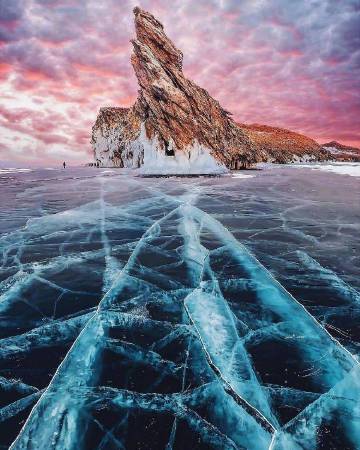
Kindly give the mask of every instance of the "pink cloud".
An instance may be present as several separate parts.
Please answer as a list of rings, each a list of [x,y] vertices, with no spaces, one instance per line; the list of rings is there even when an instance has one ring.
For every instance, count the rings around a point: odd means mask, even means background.
[[[207,1],[174,0],[171,4],[164,0],[139,0],[140,6],[150,11],[162,21],[168,34],[184,54],[184,73],[208,91],[240,122],[263,123],[284,127],[303,132],[320,141],[334,139],[360,146],[360,82],[357,75],[360,69],[358,30],[360,23],[360,14],[349,0],[337,4],[329,0],[318,6],[310,5],[304,0],[290,4],[284,0],[259,3],[248,0]],[[28,140],[32,142],[40,164],[54,159],[52,147],[59,144],[75,160],[86,163],[89,159],[91,126],[100,107],[107,105],[129,106],[135,101],[138,87],[130,63],[131,46],[129,41],[134,35],[132,11],[134,1],[96,0],[12,0],[11,6],[2,11],[0,38],[0,82],[3,93],[0,110],[1,126],[8,130],[8,136],[0,136],[0,158],[9,159],[9,139],[23,146],[23,156],[26,160]],[[27,138],[25,147],[16,132]]]

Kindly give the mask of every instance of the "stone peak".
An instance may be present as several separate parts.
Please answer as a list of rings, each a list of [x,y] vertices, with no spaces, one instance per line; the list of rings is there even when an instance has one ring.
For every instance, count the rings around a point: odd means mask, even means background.
[[[134,17],[136,35],[136,39],[132,40],[134,48],[134,53],[138,55],[142,64],[146,64],[150,62],[149,60],[155,60],[165,68],[172,69],[182,70],[182,61],[183,57],[182,53],[165,34],[163,25],[150,13],[137,7],[134,10],[135,19]]]
[[[135,104],[129,109],[109,108],[102,110],[93,130],[93,143],[97,153],[101,154],[104,147],[102,159],[107,162],[110,158],[115,165],[125,165],[125,160],[134,159],[137,165],[145,164],[145,153],[150,151],[154,158],[162,158],[175,157],[174,161],[187,161],[186,166],[195,157],[206,154],[215,159],[218,163],[232,168],[247,167],[254,162],[263,161],[269,158],[283,162],[288,161],[296,151],[293,149],[299,147],[299,154],[307,154],[321,155],[320,145],[309,139],[303,139],[298,135],[287,131],[258,125],[254,126],[237,125],[226,110],[204,89],[185,77],[182,68],[182,53],[167,36],[160,21],[148,12],[136,7],[134,11],[134,17],[136,36],[133,42],[133,51],[131,60],[139,85],[138,97]],[[153,155],[148,148],[157,150]],[[285,152],[285,157],[281,152],[282,148]]]
[[[152,23],[152,25],[161,29],[163,29],[163,25],[150,13],[144,10],[139,7],[135,7],[133,10],[133,12],[135,16],[135,22],[140,19],[144,19]]]

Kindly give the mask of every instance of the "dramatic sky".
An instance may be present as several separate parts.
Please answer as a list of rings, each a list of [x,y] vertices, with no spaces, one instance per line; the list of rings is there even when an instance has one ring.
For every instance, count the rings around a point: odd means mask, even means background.
[[[0,0],[0,160],[31,164],[52,165],[64,160],[72,164],[91,161],[90,132],[100,106],[130,106],[137,96],[137,83],[130,63],[131,45],[129,41],[134,35],[132,8],[137,5],[151,12],[164,24],[166,33],[184,53],[184,71],[186,76],[201,85],[241,122],[270,124],[303,132],[321,142],[334,139],[349,144],[360,145],[360,0],[70,0]]]

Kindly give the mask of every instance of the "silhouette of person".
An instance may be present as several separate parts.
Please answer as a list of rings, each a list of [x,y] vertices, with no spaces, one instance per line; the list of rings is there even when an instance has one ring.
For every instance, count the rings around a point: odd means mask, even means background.
[[[64,170],[66,167],[66,162],[64,160],[63,165]]]

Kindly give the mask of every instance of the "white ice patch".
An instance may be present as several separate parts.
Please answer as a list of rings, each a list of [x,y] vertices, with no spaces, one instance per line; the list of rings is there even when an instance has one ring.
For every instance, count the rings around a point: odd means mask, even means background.
[[[15,173],[29,172],[33,171],[31,169],[23,168],[24,169],[18,168],[7,168],[3,169],[0,169],[0,174]]]
[[[228,173],[228,169],[224,165],[220,163],[210,154],[210,150],[195,141],[193,145],[181,151],[175,149],[170,141],[168,150],[174,150],[174,156],[170,156],[166,155],[164,150],[161,149],[157,139],[151,140],[147,138],[144,126],[142,124],[141,132],[137,140],[141,142],[144,150],[144,163],[139,172],[142,174],[218,174]]]
[[[232,178],[237,178],[241,179],[252,178],[256,176],[254,175],[246,174],[238,172],[232,172],[231,177]]]
[[[296,167],[305,168],[309,168],[314,170],[318,170],[330,172],[342,175],[347,175],[355,177],[360,177],[360,163],[332,163],[331,164],[327,164],[305,165],[299,165]]]

